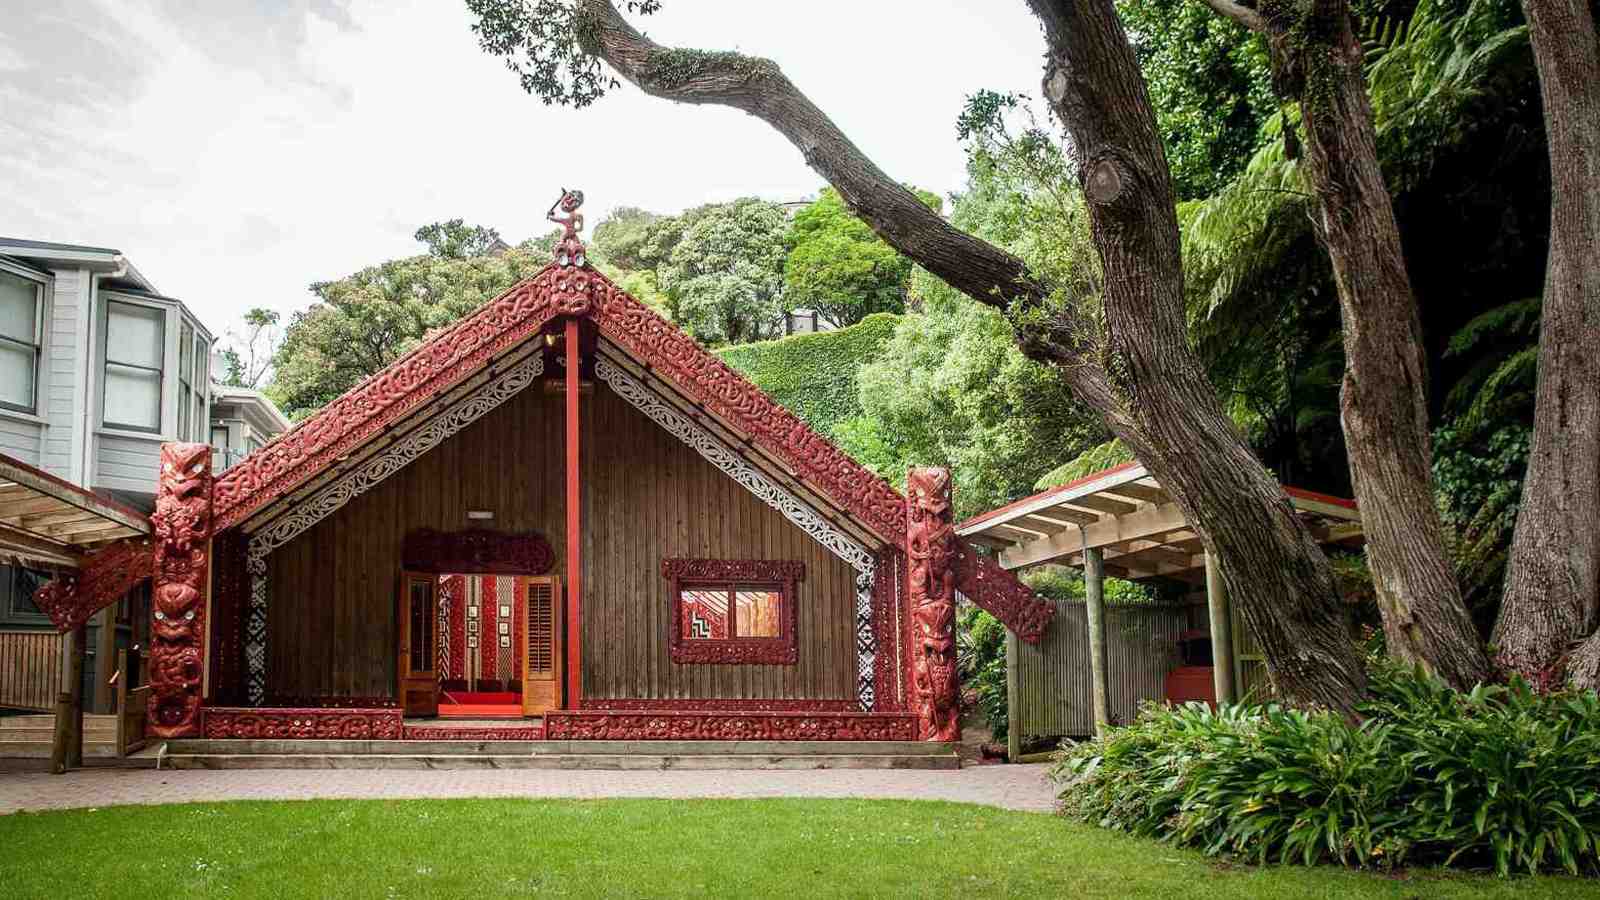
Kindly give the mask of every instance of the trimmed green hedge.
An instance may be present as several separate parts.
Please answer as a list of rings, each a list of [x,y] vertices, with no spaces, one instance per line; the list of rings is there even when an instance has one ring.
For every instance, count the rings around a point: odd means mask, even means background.
[[[868,316],[856,325],[832,331],[790,336],[773,340],[737,345],[716,350],[717,355],[822,434],[831,435],[834,425],[861,412],[856,378],[863,363],[878,356],[893,334],[901,316],[883,313]]]

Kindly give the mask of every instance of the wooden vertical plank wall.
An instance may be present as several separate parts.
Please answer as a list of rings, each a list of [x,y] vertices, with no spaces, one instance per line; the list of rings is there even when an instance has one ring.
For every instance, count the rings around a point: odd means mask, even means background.
[[[764,698],[850,699],[854,693],[854,581],[850,567],[600,383],[580,397],[583,514],[583,695],[596,698]],[[535,384],[275,552],[270,559],[271,594],[267,681],[269,695],[297,698],[355,698],[391,696],[395,679],[396,592],[402,536],[414,528],[456,530],[480,525],[510,532],[536,530],[549,541],[557,559],[553,573],[567,578],[563,391],[558,377],[547,387]],[[799,585],[799,662],[793,666],[675,665],[668,655],[670,598],[659,568],[662,557],[793,559],[805,563],[806,580]],[[467,510],[493,511],[490,522],[468,522]]]

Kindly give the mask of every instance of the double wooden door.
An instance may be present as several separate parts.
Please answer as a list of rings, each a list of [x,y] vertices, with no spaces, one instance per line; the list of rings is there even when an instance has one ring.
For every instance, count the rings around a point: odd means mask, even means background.
[[[402,574],[399,609],[398,673],[400,704],[406,716],[434,716],[438,714],[441,675],[438,668],[440,634],[438,611],[438,575],[408,571]],[[517,578],[519,589],[516,602],[523,605],[525,629],[515,640],[522,657],[522,702],[524,715],[540,715],[561,706],[563,662],[560,579],[554,576]]]

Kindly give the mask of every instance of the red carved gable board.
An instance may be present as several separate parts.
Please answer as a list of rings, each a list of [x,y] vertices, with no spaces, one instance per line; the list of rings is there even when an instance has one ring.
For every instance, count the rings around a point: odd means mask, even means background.
[[[594,320],[600,333],[683,392],[747,434],[757,445],[794,469],[802,481],[890,543],[901,543],[904,532],[904,501],[900,494],[682,331],[592,269],[550,265],[431,339],[219,476],[214,487],[218,529],[235,526],[332,465],[371,438],[480,369],[492,359],[534,335],[558,315],[578,315]]]
[[[592,320],[601,334],[682,393],[750,437],[751,442],[793,470],[807,487],[829,500],[892,547],[905,546],[905,501],[901,494],[674,325],[592,269],[552,264],[450,326],[220,475],[213,482],[213,519],[217,533],[237,526],[337,464],[365,444],[537,334],[560,316],[579,316]],[[1012,590],[1000,608],[1021,611],[1025,597]],[[1045,615],[1050,605],[1031,599],[1040,609],[1028,615]],[[968,593],[982,606],[985,599]]]

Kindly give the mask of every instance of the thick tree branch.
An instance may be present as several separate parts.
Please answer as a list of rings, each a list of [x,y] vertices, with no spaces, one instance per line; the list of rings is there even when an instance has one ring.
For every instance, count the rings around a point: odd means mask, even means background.
[[[837,189],[841,197],[885,242],[968,296],[1004,312],[1041,306],[1048,293],[1018,257],[956,228],[884,172],[769,60],[737,53],[663,47],[637,31],[607,0],[578,0],[579,23],[586,50],[597,55],[626,80],[652,96],[684,103],[722,105],[740,109],[770,124],[800,150],[808,165]],[[1038,360],[1059,365],[1072,387],[1088,404],[1104,411],[1115,404],[1110,389],[1091,362],[1084,337],[1094,333],[1092,323],[1072,319],[1066,311],[1052,310],[1052,325],[1047,336],[1018,335],[1024,353]]]
[[[1257,10],[1229,0],[1200,0],[1219,15],[1237,23],[1252,31],[1261,32],[1266,29],[1266,22],[1263,16]]]

